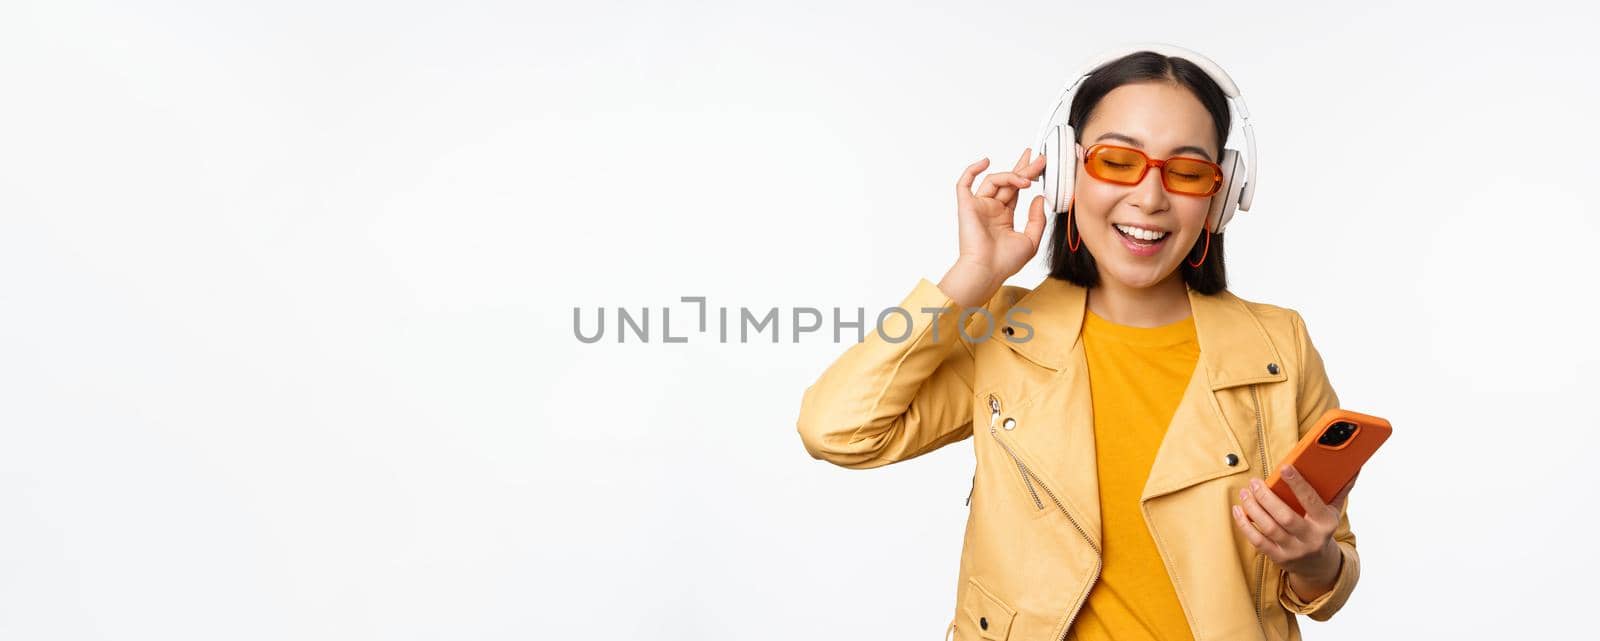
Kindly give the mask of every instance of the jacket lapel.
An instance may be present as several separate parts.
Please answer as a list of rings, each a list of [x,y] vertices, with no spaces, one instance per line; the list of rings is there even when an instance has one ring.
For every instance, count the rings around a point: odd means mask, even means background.
[[[1278,382],[1287,378],[1282,362],[1262,326],[1243,301],[1229,292],[1206,296],[1189,289],[1188,294],[1202,354],[1160,446],[1141,497],[1144,501],[1212,479],[1252,469],[1258,462],[1250,456],[1255,441],[1257,409],[1248,392],[1235,389],[1255,383]],[[1101,545],[1099,496],[1092,405],[1086,357],[1080,337],[1088,290],[1060,279],[1049,277],[1014,303],[1020,318],[1032,326],[1034,334],[1025,342],[1005,344],[1024,358],[1055,371],[1050,384],[1005,408],[1006,412],[1024,411],[1036,420],[1043,418],[1054,424],[1032,424],[997,433],[1062,501],[1073,519],[1082,525],[1097,547]],[[1237,455],[1234,466],[1227,463],[1229,453]]]
[[[1234,390],[1251,384],[1286,381],[1285,369],[1264,328],[1242,300],[1226,291],[1211,296],[1189,290],[1188,294],[1201,353],[1193,375],[1160,446],[1142,494],[1143,501],[1222,476],[1246,471],[1261,463],[1249,455],[1254,449],[1258,422],[1264,420],[1256,390]],[[1237,457],[1230,466],[1229,455]],[[1242,443],[1251,444],[1248,452]]]

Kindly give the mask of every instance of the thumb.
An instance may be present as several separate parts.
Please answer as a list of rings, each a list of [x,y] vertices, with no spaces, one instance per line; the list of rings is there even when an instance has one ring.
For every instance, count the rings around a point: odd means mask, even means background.
[[[1030,240],[1036,252],[1041,245],[1043,233],[1046,225],[1046,219],[1044,211],[1045,196],[1037,195],[1032,201],[1029,208],[1027,221],[1023,233]]]

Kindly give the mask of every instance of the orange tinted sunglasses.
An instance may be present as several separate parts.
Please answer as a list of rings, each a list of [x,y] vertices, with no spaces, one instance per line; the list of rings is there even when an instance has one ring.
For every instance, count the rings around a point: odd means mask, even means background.
[[[1105,144],[1094,144],[1086,150],[1083,157],[1085,169],[1090,176],[1105,182],[1123,185],[1138,185],[1152,166],[1159,169],[1163,187],[1171,193],[1198,196],[1210,196],[1220,189],[1222,181],[1222,168],[1217,164],[1201,158],[1177,156],[1162,160],[1152,159],[1139,149]]]

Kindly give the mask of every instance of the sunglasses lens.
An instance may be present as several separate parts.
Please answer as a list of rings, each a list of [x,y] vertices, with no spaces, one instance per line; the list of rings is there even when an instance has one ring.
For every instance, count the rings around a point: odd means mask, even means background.
[[[1093,176],[1102,180],[1128,184],[1137,183],[1146,167],[1146,158],[1136,151],[1116,148],[1099,147],[1086,159],[1086,170]]]
[[[1196,195],[1208,195],[1215,192],[1220,187],[1220,175],[1217,168],[1208,163],[1182,158],[1172,158],[1165,164],[1165,179],[1168,187],[1175,192]]]

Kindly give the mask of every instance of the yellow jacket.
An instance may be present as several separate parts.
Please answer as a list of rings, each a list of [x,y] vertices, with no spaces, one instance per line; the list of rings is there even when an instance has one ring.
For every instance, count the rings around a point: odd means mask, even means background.
[[[959,640],[1045,641],[1062,639],[1098,577],[1102,550],[1095,450],[1087,365],[1079,336],[1087,289],[1048,277],[1033,290],[1006,285],[985,305],[989,313],[965,315],[935,284],[923,278],[900,304],[907,314],[886,314],[881,333],[869,327],[865,340],[849,347],[804,393],[797,426],[806,450],[814,457],[848,468],[871,468],[898,462],[974,436],[975,472],[949,637]],[[1300,640],[1296,613],[1325,621],[1345,604],[1359,577],[1359,559],[1345,508],[1334,536],[1344,558],[1334,588],[1307,604],[1289,589],[1284,571],[1239,535],[1229,509],[1251,478],[1265,478],[1325,410],[1339,403],[1297,311],[1246,301],[1228,292],[1208,296],[1190,290],[1189,298],[1201,351],[1200,360],[1159,449],[1141,497],[1142,510],[1196,640]]]

